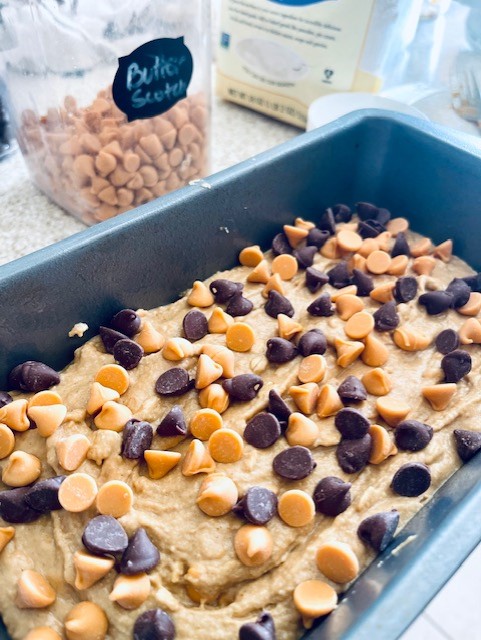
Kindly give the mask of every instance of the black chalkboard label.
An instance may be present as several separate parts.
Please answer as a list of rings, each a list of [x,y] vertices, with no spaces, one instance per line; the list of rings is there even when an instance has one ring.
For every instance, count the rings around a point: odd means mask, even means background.
[[[119,66],[113,82],[113,98],[118,108],[126,114],[129,122],[133,120],[149,118],[165,112],[175,105],[178,101],[186,97],[193,71],[193,59],[190,51],[184,43],[184,37],[175,39],[165,38],[153,40],[144,44],[133,51],[127,56],[119,58]]]

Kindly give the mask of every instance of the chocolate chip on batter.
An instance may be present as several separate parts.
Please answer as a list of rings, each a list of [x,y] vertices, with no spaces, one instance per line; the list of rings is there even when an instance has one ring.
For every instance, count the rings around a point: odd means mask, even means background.
[[[254,305],[251,301],[242,295],[242,293],[237,293],[231,297],[228,303],[226,308],[226,312],[230,315],[234,317],[244,316],[249,314],[253,309]]]
[[[446,291],[430,291],[421,295],[418,299],[419,304],[425,307],[426,311],[429,315],[437,315],[446,311],[452,307],[453,295]]]
[[[248,489],[246,493],[233,508],[233,512],[240,517],[244,518],[252,524],[260,526],[267,524],[276,514],[278,501],[276,494],[272,491],[264,487],[258,486],[253,486]]]
[[[207,318],[202,312],[197,309],[192,309],[183,317],[183,328],[184,336],[189,340],[194,342],[203,338],[209,331]]]
[[[174,640],[176,635],[174,623],[169,615],[161,609],[155,609],[146,611],[139,616],[134,624],[133,635],[133,640]]]
[[[371,203],[367,202],[358,202],[355,206],[358,217],[362,220],[372,219],[376,219],[378,214],[379,210],[377,206]]]
[[[469,286],[462,278],[456,278],[451,281],[445,291],[453,296],[452,303],[452,307],[456,309],[461,307],[465,305],[468,301],[470,296],[471,290]]]
[[[441,367],[445,376],[445,382],[452,382],[457,383],[466,375],[471,371],[472,363],[471,356],[466,351],[460,350],[454,350],[444,356],[441,362]]]
[[[306,281],[305,279],[306,286],[311,293],[315,293],[316,292],[329,282],[329,277],[324,273],[320,271],[314,267],[308,267],[306,270]]]
[[[373,238],[377,237],[381,233],[382,233],[386,230],[384,226],[374,219],[369,219],[359,222],[357,231],[360,236],[365,239],[368,238]]]
[[[271,248],[274,255],[276,256],[284,254],[292,254],[292,249],[290,245],[286,235],[282,232],[281,232],[275,236],[272,242]]]
[[[136,419],[131,419],[126,424],[122,433],[122,439],[121,454],[123,458],[135,460],[139,460],[143,459],[145,451],[151,448],[153,436],[153,428],[151,424],[145,421],[140,421]]]
[[[370,425],[369,420],[358,410],[351,408],[343,408],[335,415],[335,425],[344,439],[356,440],[362,438],[368,432]]]
[[[404,465],[399,468],[392,479],[391,486],[392,490],[399,495],[406,497],[417,497],[426,491],[429,487],[431,483],[431,474],[429,469],[425,464],[418,462],[412,462]]]
[[[266,611],[262,612],[254,623],[246,623],[241,626],[239,630],[239,640],[276,640],[276,632],[273,617]]]
[[[327,241],[329,239],[330,235],[329,231],[321,230],[317,228],[314,228],[310,230],[306,239],[307,246],[314,246],[318,248],[322,248]]]
[[[35,361],[26,361],[13,369],[9,377],[9,381],[11,388],[23,391],[32,392],[36,393],[41,391],[46,390],[60,382],[60,376],[56,371],[44,363]]]
[[[357,377],[350,375],[338,386],[337,392],[344,404],[349,403],[357,403],[366,400],[367,396],[367,392],[362,382]]]
[[[477,273],[477,274],[470,276],[464,277],[463,279],[470,288],[471,292],[481,292],[481,273]]]
[[[308,313],[313,316],[320,317],[328,317],[334,315],[334,306],[332,305],[331,298],[329,294],[325,293],[320,296],[313,301],[307,308]]]
[[[371,292],[374,288],[374,283],[372,277],[358,269],[353,269],[352,278],[352,284],[357,287],[357,295],[360,297],[364,297],[369,296]]]
[[[2,391],[0,391],[0,408],[12,402],[13,400],[12,396],[6,392]]]
[[[384,551],[393,539],[396,530],[399,523],[399,512],[394,509],[386,512],[381,512],[368,517],[361,522],[358,528],[357,532],[360,539],[378,553]]]
[[[0,516],[5,522],[13,524],[21,524],[33,522],[43,514],[31,508],[26,501],[26,497],[30,491],[30,487],[22,487],[0,492]]]
[[[268,299],[264,307],[265,311],[270,317],[275,318],[281,313],[291,318],[294,314],[294,309],[291,303],[287,298],[276,291],[271,289],[268,294]]]
[[[408,243],[404,232],[399,232],[396,237],[395,242],[391,251],[391,257],[396,257],[402,255],[410,256],[410,247]]]
[[[445,355],[455,350],[459,347],[460,342],[459,335],[455,330],[451,329],[445,329],[439,333],[435,340],[436,347],[439,352]]]
[[[273,468],[274,472],[284,479],[289,480],[300,480],[310,475],[317,465],[312,456],[311,452],[306,447],[300,446],[294,446],[284,450],[275,456],[273,460]]]
[[[222,384],[224,390],[228,393],[231,400],[244,401],[250,401],[255,398],[264,384],[262,378],[254,374],[242,374],[226,380]]]
[[[349,439],[345,438],[341,440],[336,450],[336,457],[341,468],[346,473],[356,473],[362,470],[368,463],[372,447],[372,437],[367,432],[363,437],[355,439]]]
[[[272,389],[269,391],[268,402],[268,409],[269,413],[274,414],[279,421],[288,421],[289,417],[292,412],[288,406],[276,390]]]
[[[243,284],[225,279],[215,279],[209,286],[217,304],[226,304],[235,294],[242,293],[243,289]]]
[[[416,420],[406,420],[401,422],[396,426],[395,433],[395,443],[400,450],[411,451],[419,451],[425,448],[429,443],[433,436],[433,431],[432,427]]]
[[[352,218],[352,212],[349,206],[342,204],[337,204],[332,207],[333,214],[336,223],[348,223]]]
[[[138,343],[128,338],[117,341],[113,350],[113,355],[116,361],[127,370],[132,370],[138,366],[144,355],[144,350]]]
[[[135,311],[131,309],[123,309],[116,314],[112,319],[110,323],[112,329],[121,333],[128,337],[132,337],[139,332],[141,325],[141,319]]]
[[[388,209],[382,208],[378,208],[378,212],[376,217],[376,221],[384,226],[390,221],[391,217],[391,213]]]
[[[406,303],[412,300],[416,297],[418,288],[418,284],[416,278],[411,276],[406,276],[404,277],[400,277],[396,282],[393,293],[395,298],[398,303]]]
[[[316,507],[316,511],[323,514],[331,517],[335,517],[346,510],[351,505],[351,483],[345,482],[341,479],[334,476],[330,476],[320,480],[316,486],[313,493],[313,497]]]
[[[270,447],[281,437],[281,428],[278,420],[276,416],[270,413],[262,412],[253,417],[247,424],[244,433],[245,440],[252,446],[258,449],[265,449]]]
[[[99,334],[105,349],[107,353],[112,354],[115,345],[118,341],[129,338],[126,335],[114,330],[107,327],[99,326]]]
[[[156,430],[157,434],[161,437],[174,437],[185,436],[187,433],[187,426],[182,408],[178,405],[174,405],[161,421]]]
[[[122,525],[112,516],[101,515],[95,517],[89,521],[83,532],[82,541],[87,550],[96,555],[102,555],[115,556],[124,552],[128,545],[128,537]]]
[[[345,261],[341,261],[328,271],[327,274],[329,278],[329,283],[335,288],[340,289],[347,286],[351,284],[351,278],[347,262]]]
[[[335,235],[336,231],[336,224],[333,213],[332,209],[328,208],[322,216],[318,226],[319,229],[329,232],[330,235]]]
[[[157,548],[152,542],[146,532],[144,528],[139,528],[128,542],[128,546],[123,554],[120,564],[120,573],[126,575],[133,575],[141,573],[147,573],[153,570],[160,562],[160,554]]]
[[[317,252],[317,248],[314,246],[307,246],[296,250],[292,253],[297,260],[300,269],[306,269],[312,266],[314,261],[314,257]]]
[[[162,396],[179,396],[189,391],[192,386],[192,382],[187,371],[185,369],[178,367],[174,367],[161,374],[155,385],[155,389],[158,394]]]
[[[467,430],[456,429],[453,433],[458,454],[463,462],[467,462],[481,450],[481,433]]]
[[[60,486],[67,476],[57,476],[36,482],[30,489],[25,498],[26,503],[33,509],[43,514],[62,509],[62,507],[58,499],[58,494]]]
[[[327,339],[323,332],[319,329],[311,329],[302,335],[297,346],[300,354],[304,357],[314,354],[324,354],[327,348]]]
[[[296,357],[298,353],[297,347],[284,338],[275,337],[268,340],[267,343],[266,357],[269,362],[273,363],[282,364],[290,361]]]
[[[398,315],[395,302],[391,301],[384,304],[373,314],[376,330],[381,332],[394,330],[399,325],[400,321],[399,315]]]

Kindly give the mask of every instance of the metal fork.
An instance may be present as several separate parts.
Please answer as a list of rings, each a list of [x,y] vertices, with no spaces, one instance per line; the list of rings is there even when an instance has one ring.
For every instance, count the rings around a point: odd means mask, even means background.
[[[456,112],[465,120],[479,124],[481,121],[481,55],[470,52],[462,52],[458,56],[451,72],[451,83],[452,105]]]

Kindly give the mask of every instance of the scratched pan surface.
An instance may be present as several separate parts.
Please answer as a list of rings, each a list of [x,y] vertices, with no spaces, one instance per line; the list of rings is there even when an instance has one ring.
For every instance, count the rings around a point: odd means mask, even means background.
[[[201,279],[234,264],[239,249],[255,242],[266,248],[279,227],[297,215],[316,220],[325,207],[337,202],[374,201],[411,220],[413,228],[439,242],[451,236],[457,253],[475,268],[481,270],[481,150],[442,128],[391,113],[363,111],[342,118],[335,123],[309,133],[210,178],[207,185],[189,187],[0,268],[0,388],[5,388],[7,371],[25,359],[39,359],[59,369],[71,361],[73,350],[94,334],[97,328],[122,307],[149,308],[174,300],[197,278]],[[306,635],[304,640],[394,640],[411,623],[481,539],[481,457],[464,466],[440,490],[346,594],[337,610]],[[81,319],[91,327],[83,339],[67,339],[68,330]],[[393,549],[409,537],[412,541],[393,553]],[[5,630],[0,627],[0,640],[9,640]]]

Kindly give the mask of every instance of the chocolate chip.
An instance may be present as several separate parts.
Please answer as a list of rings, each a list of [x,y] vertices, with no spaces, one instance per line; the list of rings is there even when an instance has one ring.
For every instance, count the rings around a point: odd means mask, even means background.
[[[352,485],[334,476],[330,476],[320,480],[314,490],[313,497],[316,507],[316,511],[330,517],[334,517],[345,511],[351,505],[351,497],[350,490]]]
[[[324,273],[313,267],[308,267],[306,270],[306,286],[311,293],[315,293],[326,284],[329,282],[329,277]]]
[[[415,420],[406,420],[401,422],[396,426],[395,433],[395,443],[400,450],[415,451],[419,451],[425,448],[429,443],[433,436],[433,430],[431,426]]]
[[[278,500],[276,494],[269,489],[259,486],[254,486],[249,488],[241,500],[234,506],[233,511],[235,514],[245,519],[252,524],[261,526],[266,524],[276,515]]]
[[[132,370],[138,366],[144,355],[144,350],[139,344],[128,338],[117,341],[113,350],[113,355],[116,361],[127,370]]]
[[[60,382],[60,376],[56,371],[44,363],[35,361],[26,361],[13,369],[9,377],[11,388],[24,391],[37,393],[41,391],[46,390]]]
[[[326,351],[327,347],[327,340],[323,332],[319,329],[311,329],[302,335],[297,346],[300,354],[304,357],[314,354],[319,354],[323,355]]]
[[[395,474],[392,480],[391,485],[392,490],[399,495],[406,497],[417,497],[426,491],[429,487],[431,483],[431,476],[429,468],[425,464],[418,462],[412,462],[401,466]]]
[[[254,374],[242,374],[226,380],[222,383],[223,388],[229,395],[231,400],[244,401],[250,401],[255,398],[264,384],[262,378]]]
[[[112,516],[100,515],[90,520],[84,530],[82,537],[82,541],[87,550],[96,555],[106,555],[113,556],[118,555],[124,552],[128,545],[128,537],[122,525]]]
[[[471,290],[467,283],[463,279],[459,278],[456,278],[451,281],[445,291],[453,296],[452,303],[452,307],[456,309],[461,307],[465,305],[468,301],[470,296]]]
[[[344,404],[351,403],[357,403],[366,400],[367,396],[366,390],[362,382],[356,377],[351,375],[346,378],[339,386],[337,390],[339,396]]]
[[[62,509],[62,507],[58,499],[58,494],[60,486],[67,476],[57,476],[36,482],[30,489],[25,498],[26,503],[33,509],[43,514]]]
[[[133,575],[141,573],[147,573],[153,570],[160,562],[160,554],[157,548],[152,542],[143,528],[139,528],[128,542],[128,546],[123,554],[120,564],[120,573],[126,575]]]
[[[272,242],[271,248],[274,255],[277,256],[283,254],[292,254],[292,249],[289,243],[287,236],[282,232],[275,236]]]
[[[132,419],[127,422],[122,433],[122,439],[121,454],[123,458],[135,460],[139,460],[143,459],[145,451],[151,448],[153,437],[153,428],[151,424],[145,421],[140,421],[136,419]]]
[[[346,261],[342,261],[337,264],[331,269],[327,273],[329,280],[330,284],[335,288],[340,289],[347,286],[351,284],[351,278],[348,266]]]
[[[384,208],[378,208],[378,212],[376,217],[376,221],[384,226],[389,222],[391,218],[391,214],[390,211]]]
[[[273,414],[280,421],[288,421],[289,417],[292,412],[288,406],[275,389],[271,389],[269,392],[268,401],[268,409],[269,413]]]
[[[6,392],[2,391],[0,391],[0,408],[12,402],[13,400],[12,396]]]
[[[297,348],[292,343],[285,339],[277,337],[268,340],[267,342],[266,357],[269,362],[273,363],[282,364],[290,361],[296,357],[298,353]]]
[[[353,269],[352,278],[352,284],[357,287],[357,295],[361,297],[365,297],[370,295],[370,293],[374,288],[374,283],[372,278],[367,274],[363,272],[358,269]]]
[[[131,309],[123,309],[116,314],[112,319],[110,323],[112,329],[121,333],[128,337],[132,337],[139,332],[141,325],[141,319],[135,311]]]
[[[409,257],[410,255],[410,249],[409,242],[408,244],[404,231],[397,234],[393,247],[391,251],[391,257],[396,257],[400,255],[405,255]]]
[[[293,252],[294,257],[297,259],[298,264],[301,269],[306,269],[312,266],[314,261],[314,257],[317,252],[317,248],[314,246],[306,246]]]
[[[445,382],[451,383],[452,382],[456,383],[471,371],[472,363],[471,357],[467,352],[460,350],[455,350],[445,355],[441,362],[441,367],[445,375]]]
[[[174,640],[176,635],[175,627],[173,622],[169,615],[161,609],[155,609],[146,611],[139,616],[134,624],[133,635],[133,640]]]
[[[481,433],[472,431],[456,429],[453,433],[458,454],[463,462],[467,462],[478,453],[481,448]]]
[[[235,294],[242,293],[243,289],[243,284],[225,279],[216,279],[211,283],[209,287],[214,296],[216,304],[226,304]]]
[[[115,345],[118,341],[129,338],[126,335],[112,329],[106,327],[100,326],[99,330],[99,334],[103,344],[106,352],[112,354]]]
[[[370,434],[366,433],[363,437],[356,439],[349,439],[345,438],[341,440],[336,450],[336,457],[341,468],[346,473],[356,473],[362,470],[367,465],[371,453],[372,441]]]
[[[471,292],[481,292],[481,273],[477,273],[477,274],[470,276],[464,277],[463,279],[470,288]]]
[[[350,439],[354,440],[362,438],[368,431],[370,427],[370,421],[359,411],[352,408],[343,408],[335,415],[335,425],[339,432],[340,432],[344,439]]]
[[[319,224],[318,225],[318,229],[326,231],[331,235],[335,235],[336,231],[336,224],[333,212],[329,207],[322,216]]]
[[[274,622],[272,616],[266,611],[262,612],[254,623],[246,623],[241,626],[239,630],[239,640],[276,640],[276,632]]]
[[[381,332],[394,330],[399,325],[400,321],[399,314],[398,316],[395,302],[391,301],[384,304],[373,314],[376,330]]]
[[[158,379],[155,385],[155,389],[158,394],[162,396],[179,396],[189,391],[192,385],[192,381],[190,380],[188,372],[184,369],[179,367],[174,367],[164,372]]]
[[[458,333],[452,329],[445,329],[439,333],[435,340],[435,344],[438,351],[444,355],[445,355],[455,350],[459,347],[460,341]]]
[[[250,445],[258,449],[265,449],[270,447],[281,437],[281,428],[277,417],[270,413],[264,412],[256,415],[248,422],[244,431],[244,438]]]
[[[313,301],[307,308],[307,312],[311,315],[318,317],[328,317],[334,315],[334,307],[331,302],[331,298],[329,294],[325,293],[320,296]]]
[[[164,418],[161,421],[156,430],[157,434],[162,437],[174,437],[185,436],[187,433],[187,426],[182,408],[178,405],[174,405]]]
[[[272,290],[268,292],[268,299],[264,307],[265,311],[270,317],[275,318],[281,313],[289,317],[293,317],[294,313],[294,309],[290,301],[285,297],[276,291]]]
[[[379,210],[377,206],[371,203],[367,202],[358,202],[355,206],[358,217],[362,220],[372,219],[376,219]]]
[[[368,219],[359,223],[357,231],[360,236],[365,239],[368,238],[373,238],[377,237],[381,233],[382,233],[386,230],[384,226],[374,219]]]
[[[284,450],[275,456],[273,460],[273,468],[274,472],[284,479],[289,480],[300,480],[310,475],[317,465],[312,456],[311,452],[306,447],[300,446],[294,446]]]
[[[342,204],[337,204],[332,207],[333,214],[336,223],[348,223],[352,218],[352,212],[349,206]]]
[[[321,230],[317,228],[314,228],[310,230],[306,239],[307,246],[314,246],[318,248],[322,248],[329,238],[331,234],[325,230]]]
[[[436,315],[444,312],[451,308],[453,297],[449,292],[443,291],[430,291],[421,295],[418,299],[419,304],[426,308],[426,312],[430,315]]]
[[[30,487],[23,487],[0,492],[0,516],[5,522],[13,524],[22,524],[32,522],[36,520],[43,514],[33,509],[27,503],[26,498],[30,491]]]
[[[400,277],[396,282],[393,293],[395,298],[398,303],[406,303],[412,300],[416,297],[418,288],[418,284],[416,278],[409,276],[404,277]]]
[[[194,342],[203,338],[209,332],[207,319],[203,313],[197,309],[192,309],[183,317],[183,328],[184,336],[189,340]]]
[[[386,512],[381,512],[368,517],[361,522],[358,528],[357,532],[360,539],[378,553],[384,551],[393,539],[396,530],[399,523],[399,512],[394,509]]]
[[[244,316],[249,314],[253,309],[254,306],[252,302],[241,294],[242,293],[238,293],[231,297],[228,303],[226,308],[226,312],[230,315],[234,317]]]

